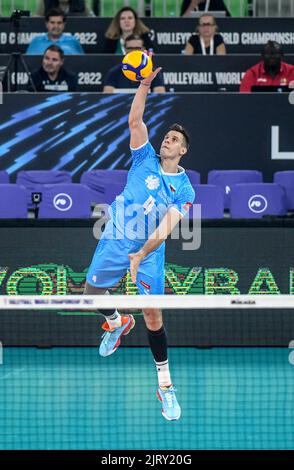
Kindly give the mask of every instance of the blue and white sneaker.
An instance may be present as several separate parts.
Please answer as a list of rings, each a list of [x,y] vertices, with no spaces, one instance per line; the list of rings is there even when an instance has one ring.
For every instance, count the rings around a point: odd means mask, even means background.
[[[175,393],[176,389],[172,385],[169,387],[165,387],[163,388],[159,387],[157,391],[157,395],[158,399],[162,402],[162,415],[168,420],[178,420],[181,415],[181,409],[178,403]]]
[[[134,326],[135,322],[133,315],[122,315],[121,317],[122,325],[112,330],[110,328],[107,322],[103,322],[102,329],[106,330],[102,336],[102,340],[99,348],[99,352],[101,356],[105,357],[110,355],[116,351],[120,344],[122,335],[127,335]]]

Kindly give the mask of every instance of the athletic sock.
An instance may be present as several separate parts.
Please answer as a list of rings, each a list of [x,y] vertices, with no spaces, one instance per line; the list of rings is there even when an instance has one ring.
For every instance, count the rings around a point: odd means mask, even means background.
[[[168,361],[167,359],[165,362],[157,363],[159,362],[155,362],[157,370],[159,387],[162,388],[167,388],[172,385],[171,384],[171,380]]]
[[[165,330],[163,326],[159,330],[153,331],[148,329],[148,337],[151,350],[153,355],[157,370],[158,378],[158,382],[160,387],[167,387],[171,385],[171,381],[168,362],[167,351],[167,340]]]
[[[105,316],[105,318],[110,328],[110,329],[114,329],[120,327],[122,324],[121,320],[121,316],[117,310],[115,310],[115,311],[112,315],[108,316]]]

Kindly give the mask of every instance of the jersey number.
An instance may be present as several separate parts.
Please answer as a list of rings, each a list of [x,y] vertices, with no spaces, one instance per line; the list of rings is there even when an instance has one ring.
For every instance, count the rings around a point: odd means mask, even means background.
[[[154,197],[150,195],[143,205],[144,210],[144,214],[146,215],[150,213],[152,209],[155,204],[155,199]]]

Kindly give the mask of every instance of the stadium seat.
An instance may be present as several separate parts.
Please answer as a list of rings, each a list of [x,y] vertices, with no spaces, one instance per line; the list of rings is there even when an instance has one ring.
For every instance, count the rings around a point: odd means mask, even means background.
[[[275,172],[274,175],[274,183],[281,185],[284,189],[286,193],[286,199],[287,209],[294,209],[294,172],[293,170],[291,171],[285,171]]]
[[[213,170],[208,173],[208,184],[211,184],[219,186],[224,190],[225,209],[230,208],[230,193],[232,184],[243,183],[249,183],[253,182],[260,183],[263,181],[263,176],[260,171],[252,170]]]
[[[91,195],[91,201],[97,203],[108,203],[114,199],[116,195],[120,193],[123,189],[127,181],[128,170],[94,170],[92,171],[83,173],[80,182],[85,185],[90,189]]]
[[[253,6],[254,12],[254,16],[265,17],[293,17],[293,0],[280,0],[282,1],[274,0],[258,0]]]
[[[95,185],[105,179],[110,180],[117,182],[118,181],[122,181],[126,182],[128,173],[128,170],[120,169],[111,170],[109,169],[97,169],[99,170],[94,170],[83,173],[80,180],[81,184],[85,184],[90,187],[91,183],[95,189]]]
[[[42,201],[39,207],[39,218],[91,218],[91,205],[89,189],[85,186],[80,184],[59,184],[57,185],[44,185],[42,188],[43,194]]]
[[[0,184],[0,218],[27,218],[26,190],[23,186],[8,184]]]
[[[273,183],[240,183],[232,185],[231,191],[230,208],[230,213],[232,218],[262,218],[264,215],[279,216],[285,215],[287,211],[286,204],[286,197],[284,189],[280,185]]]
[[[96,203],[97,201],[98,205],[100,203],[111,204],[115,199],[123,190],[125,186],[125,183],[121,182],[116,182],[106,186],[103,194],[95,193],[98,195]]]
[[[194,204],[201,204],[201,219],[214,219],[223,218],[224,214],[224,198],[223,193],[220,187],[214,185],[204,184],[197,185],[192,185],[195,192],[195,197]],[[189,218],[192,219],[193,217],[193,208],[191,208],[189,212]]]
[[[5,171],[0,171],[0,184],[8,184],[9,182],[9,176],[7,172]]]
[[[42,193],[44,185],[49,184],[54,184],[71,183],[71,174],[65,171],[45,170],[40,171],[36,170],[30,171],[22,171],[18,172],[16,182],[18,184],[25,186],[27,190],[27,203],[29,207],[32,207],[32,193],[36,192],[40,192]]]
[[[248,16],[248,0],[225,0],[225,3],[231,14],[234,17]]]
[[[188,176],[191,183],[192,184],[200,184],[200,173],[194,170],[187,169],[185,170],[187,175]]]

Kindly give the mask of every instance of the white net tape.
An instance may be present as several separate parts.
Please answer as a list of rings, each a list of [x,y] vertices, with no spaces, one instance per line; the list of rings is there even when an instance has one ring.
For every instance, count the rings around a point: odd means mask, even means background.
[[[19,296],[0,296],[0,309],[9,310],[19,309],[23,310],[30,309],[38,310],[57,309],[74,310],[78,309],[89,310],[110,309],[114,308],[123,309],[143,309],[149,308],[172,309],[247,309],[251,308],[264,309],[287,309],[294,308],[294,296],[286,295],[208,295],[152,295],[148,296],[136,295],[79,295],[59,296],[55,295],[51,296],[37,295],[23,295]]]

